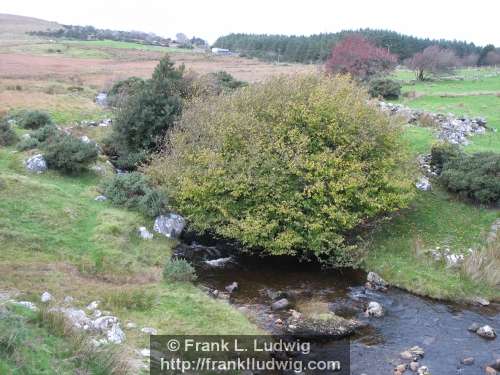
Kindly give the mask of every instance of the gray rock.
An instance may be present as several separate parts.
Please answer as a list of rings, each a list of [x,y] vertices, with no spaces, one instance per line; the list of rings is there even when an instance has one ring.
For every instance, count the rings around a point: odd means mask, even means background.
[[[276,301],[271,304],[271,309],[276,311],[277,310],[282,310],[287,308],[290,306],[290,302],[285,298],[283,298]]]
[[[38,173],[42,173],[47,170],[47,164],[45,159],[43,155],[42,154],[38,154],[28,158],[25,162],[25,168],[31,172]]]
[[[225,288],[228,293],[232,293],[236,290],[237,290],[239,286],[237,282],[232,282],[232,283],[226,286]]]
[[[133,322],[128,322],[127,324],[126,322],[125,328],[129,329],[133,329],[137,328],[137,324]]]
[[[490,301],[482,297],[473,297],[471,301],[476,304],[483,306],[487,306],[490,305]]]
[[[332,313],[315,315],[309,317],[301,317],[297,319],[291,316],[287,321],[285,329],[287,333],[294,335],[317,336],[327,335],[336,338],[346,337],[354,333],[355,329],[361,326],[361,324],[355,320],[343,318]]]
[[[107,197],[103,195],[99,195],[95,197],[94,200],[99,202],[106,201],[107,199]]]
[[[162,215],[156,218],[154,224],[153,230],[169,238],[176,238],[180,236],[185,226],[185,220],[182,216],[175,214],[171,213],[167,215]]]
[[[473,357],[466,357],[461,360],[461,362],[463,365],[467,365],[468,366],[474,364],[475,360]]]
[[[381,277],[376,273],[374,272],[369,272],[367,276],[367,280],[374,288],[380,287],[384,288],[388,286],[388,283]]]
[[[92,325],[94,329],[100,332],[105,332],[109,330],[115,325],[118,323],[118,318],[114,316],[110,316],[109,315],[105,316],[102,316],[98,318],[93,321]]]
[[[86,308],[89,310],[93,311],[93,310],[97,309],[99,305],[99,301],[92,301],[92,302],[88,304]]]
[[[490,326],[488,325],[486,325],[481,327],[475,332],[480,336],[489,339],[495,339],[496,337],[496,333],[494,329]]]
[[[431,373],[430,373],[428,368],[426,366],[422,366],[418,368],[417,373],[419,375],[431,375]]]
[[[205,264],[211,267],[218,268],[223,267],[232,261],[232,257],[227,257],[225,258],[221,258],[210,260],[208,260],[204,261]]]
[[[139,227],[138,232],[139,235],[142,239],[149,240],[153,239],[153,233],[149,232],[146,227]]]
[[[476,333],[477,331],[480,327],[481,326],[477,323],[475,322],[471,324],[467,329],[468,331]]]
[[[89,138],[88,136],[81,136],[80,139],[83,143],[87,143],[88,144],[92,142]]]
[[[428,178],[424,176],[422,176],[415,185],[417,189],[421,190],[422,191],[430,191],[432,188],[431,184]]]
[[[119,344],[123,343],[125,341],[126,337],[125,333],[123,331],[120,327],[119,324],[114,324],[106,333],[108,341],[112,343]]]
[[[379,303],[374,301],[370,301],[367,308],[365,311],[365,316],[370,317],[381,317],[384,315],[384,311],[382,305]]]
[[[151,327],[145,327],[141,329],[141,333],[142,332],[149,335],[156,335],[158,333],[156,329]]]
[[[42,303],[46,303],[50,302],[53,298],[51,294],[47,291],[43,293],[42,294],[40,298]]]
[[[107,93],[103,92],[99,92],[101,93],[98,93],[95,99],[96,104],[100,105],[101,106],[107,106]]]

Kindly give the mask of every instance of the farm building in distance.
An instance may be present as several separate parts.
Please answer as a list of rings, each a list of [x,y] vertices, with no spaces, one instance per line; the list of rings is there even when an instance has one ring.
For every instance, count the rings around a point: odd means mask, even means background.
[[[231,55],[231,51],[229,49],[219,48],[212,48],[211,50],[213,54],[220,55]]]

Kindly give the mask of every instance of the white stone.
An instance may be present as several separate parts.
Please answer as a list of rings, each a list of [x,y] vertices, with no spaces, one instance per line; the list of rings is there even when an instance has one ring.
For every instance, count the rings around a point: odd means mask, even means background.
[[[106,201],[107,199],[107,197],[103,195],[100,195],[96,196],[94,200],[99,202]]]
[[[424,176],[422,176],[416,184],[415,183],[416,188],[422,191],[430,191],[432,187],[431,188],[431,184],[428,178]]]
[[[370,317],[381,317],[384,315],[384,311],[382,305],[379,303],[374,301],[370,301],[367,308],[365,311],[365,316]]]
[[[97,309],[99,305],[99,301],[92,301],[86,308],[89,310],[93,310]]]
[[[181,216],[176,214],[170,213],[171,214],[158,216],[155,220],[153,230],[169,238],[176,238],[180,236],[185,226],[185,219]]]
[[[496,333],[494,329],[490,326],[488,325],[486,325],[481,327],[475,332],[480,336],[486,338],[493,339],[496,337]]]
[[[149,335],[155,335],[157,334],[157,330],[155,328],[149,327],[145,327],[141,329],[141,333],[142,332]]]
[[[53,298],[51,294],[47,291],[43,293],[42,294],[40,298],[42,303],[46,303],[50,302]]]
[[[128,322],[127,324],[126,322],[125,328],[129,329],[133,329],[137,328],[137,324],[132,322]]]
[[[149,240],[153,239],[153,233],[149,232],[146,227],[139,227],[138,232],[139,235],[142,239]]]
[[[42,154],[38,154],[28,158],[25,162],[25,166],[29,171],[37,173],[42,173],[47,170],[47,164],[45,159],[43,155]]]
[[[126,338],[125,334],[118,324],[114,324],[107,332],[107,338],[111,343],[120,344],[124,342]]]
[[[14,303],[18,305],[29,309],[33,311],[37,311],[38,310],[37,306],[33,303],[29,301],[19,301]]]
[[[141,350],[140,349],[140,354],[145,357],[149,357],[150,355],[150,349],[146,348],[145,348]]]

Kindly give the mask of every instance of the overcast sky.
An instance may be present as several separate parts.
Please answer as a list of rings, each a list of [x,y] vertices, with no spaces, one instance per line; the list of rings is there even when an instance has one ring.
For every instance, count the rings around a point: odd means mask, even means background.
[[[68,24],[91,25],[102,28],[153,32],[162,36],[171,37],[182,31],[190,37],[194,35],[201,37],[212,43],[218,37],[232,32],[286,34],[309,34],[367,27],[389,29],[403,33],[423,37],[465,40],[481,45],[490,43],[500,46],[500,0],[418,0],[412,1],[394,0],[256,0],[63,0],[0,0],[0,13],[7,13],[30,16]]]

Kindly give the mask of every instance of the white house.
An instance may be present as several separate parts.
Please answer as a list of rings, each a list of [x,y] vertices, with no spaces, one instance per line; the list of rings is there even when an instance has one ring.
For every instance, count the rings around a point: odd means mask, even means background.
[[[211,49],[212,53],[218,55],[230,55],[231,53],[230,49],[218,48],[215,47]]]

